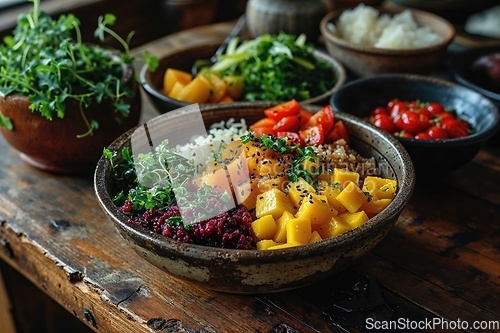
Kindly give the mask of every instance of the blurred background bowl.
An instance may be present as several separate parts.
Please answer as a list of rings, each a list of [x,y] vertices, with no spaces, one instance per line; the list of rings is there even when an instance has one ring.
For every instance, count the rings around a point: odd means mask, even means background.
[[[500,107],[500,56],[498,56],[494,62],[492,61],[488,66],[484,63],[479,67],[474,68],[474,63],[482,57],[495,54],[500,54],[500,46],[492,47],[469,49],[451,54],[447,62],[448,67],[452,75],[456,82],[478,92],[492,100],[496,105]],[[496,84],[491,82],[495,76]]]
[[[209,44],[204,44],[187,47],[159,58],[159,67],[153,72],[148,70],[145,64],[140,72],[140,80],[143,88],[159,112],[164,113],[187,105],[189,104],[168,97],[162,93],[164,74],[167,68],[173,68],[183,70],[191,73],[191,68],[195,61],[201,59],[209,59],[220,45],[220,43],[213,43]],[[346,78],[345,70],[341,64],[326,53],[316,50],[314,53],[317,59],[328,62],[333,69],[333,74],[336,80],[328,91],[318,96],[300,102],[303,104],[326,104],[333,93],[345,82]],[[243,102],[236,102],[230,104],[238,105]]]
[[[474,158],[484,143],[495,134],[499,126],[499,116],[497,107],[487,98],[472,90],[454,83],[439,79],[419,75],[403,74],[385,74],[353,81],[345,85],[331,97],[331,104],[335,111],[345,112],[363,118],[368,117],[374,107],[386,105],[388,101],[396,98],[402,101],[418,100],[422,102],[437,102],[442,104],[448,109],[454,109],[460,117],[468,121],[475,128],[475,133],[463,138],[436,140],[422,140],[397,137],[409,153],[418,174],[430,172],[441,173],[452,171],[462,166]]]
[[[350,74],[359,77],[365,77],[385,73],[402,73],[400,72],[428,74],[437,68],[444,58],[449,44],[451,43],[455,35],[455,30],[452,24],[446,20],[436,15],[418,10],[411,10],[412,16],[419,25],[428,27],[435,33],[442,37],[442,41],[435,45],[427,47],[415,49],[385,49],[366,46],[350,42],[342,38],[335,35],[331,28],[331,23],[336,24],[338,19],[343,12],[350,9],[340,9],[327,14],[321,21],[320,25],[321,33],[325,40],[326,46],[329,54],[343,64]],[[374,7],[381,13],[392,15],[402,12],[402,9],[379,7]]]
[[[224,249],[183,243],[164,237],[144,228],[131,226],[127,221],[128,217],[119,211],[112,201],[111,192],[113,184],[109,159],[101,158],[97,166],[94,179],[95,191],[99,202],[106,215],[124,238],[139,255],[154,265],[173,275],[206,288],[232,293],[262,293],[293,289],[313,283],[332,275],[347,267],[370,250],[384,238],[395,223],[410,197],[414,187],[414,172],[410,158],[399,142],[391,136],[349,114],[339,114],[337,118],[343,121],[349,133],[352,147],[365,157],[373,156],[378,162],[383,176],[397,180],[398,191],[396,196],[386,209],[362,225],[339,236],[311,244],[282,250],[264,251]],[[262,118],[264,109],[273,105],[268,103],[267,106],[252,104],[248,104],[244,107],[225,104],[201,107],[205,126],[232,118],[238,121],[243,117],[249,125]],[[155,118],[156,125],[175,123],[180,130],[192,126],[191,120],[168,113]],[[129,145],[133,131],[129,131],[110,144],[109,149],[116,151]],[[309,110],[318,110],[319,107],[309,106]]]

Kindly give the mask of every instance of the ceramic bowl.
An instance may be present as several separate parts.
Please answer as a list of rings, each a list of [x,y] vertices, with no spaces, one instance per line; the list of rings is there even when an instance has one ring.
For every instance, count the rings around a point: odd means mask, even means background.
[[[212,43],[187,47],[166,55],[160,58],[158,68],[152,72],[148,70],[146,65],[140,70],[140,79],[143,88],[156,108],[160,113],[164,113],[188,105],[188,104],[168,97],[161,92],[164,74],[167,68],[174,68],[190,72],[193,64],[196,60],[210,58],[214,53],[221,43]],[[332,66],[334,75],[337,79],[332,85],[331,89],[323,94],[301,102],[302,104],[327,103],[330,96],[345,82],[346,78],[345,71],[342,65],[323,52],[314,51],[317,58],[328,62]],[[233,102],[237,105],[242,102]]]
[[[488,79],[481,73],[473,70],[473,64],[481,57],[492,54],[500,54],[500,46],[494,46],[496,47],[477,48],[455,53],[450,56],[447,63],[451,73],[456,82],[478,92],[492,100],[497,106],[500,106],[500,89],[494,89],[493,85],[488,85]],[[496,72],[500,72],[498,68]]]
[[[412,158],[417,174],[426,172],[442,173],[454,170],[462,166],[474,158],[483,144],[497,132],[499,121],[498,108],[489,100],[480,94],[457,84],[440,79],[417,75],[405,74],[385,74],[356,80],[347,84],[331,98],[331,104],[335,110],[355,115],[359,117],[367,117],[373,108],[380,105],[386,105],[389,100],[396,98],[404,101],[417,100],[424,102],[438,102],[443,104],[446,108],[455,109],[459,116],[469,121],[476,131],[472,134],[463,138],[439,140],[425,140],[398,138]]]
[[[386,209],[361,226],[337,237],[306,245],[287,249],[267,251],[223,249],[183,243],[163,237],[148,230],[132,226],[127,223],[127,217],[118,210],[111,200],[110,192],[113,186],[109,161],[103,158],[98,162],[94,180],[96,196],[106,215],[126,241],[141,257],[170,274],[209,289],[232,293],[263,293],[281,291],[301,287],[326,278],[345,268],[369,251],[386,236],[410,198],[414,187],[414,172],[410,158],[397,140],[358,118],[347,114],[339,114],[337,118],[343,120],[350,134],[351,146],[364,156],[374,156],[378,162],[384,176],[397,180],[399,188],[395,198]],[[206,125],[231,118],[239,119],[244,118],[250,124],[263,117],[263,105],[250,104],[245,106],[217,105],[201,107],[204,121]],[[173,126],[177,129],[189,127],[192,122],[184,117],[170,117],[171,112],[158,117],[166,117],[156,124]],[[132,130],[116,140],[109,148],[116,151],[130,144]]]
[[[435,45],[427,47],[415,49],[385,49],[366,46],[350,42],[335,35],[331,28],[331,23],[335,24],[340,16],[344,11],[350,9],[340,9],[327,14],[321,21],[320,26],[329,54],[343,65],[349,73],[356,77],[365,77],[383,73],[393,73],[397,72],[418,73],[427,74],[435,70],[444,58],[448,46],[452,41],[455,35],[455,29],[448,21],[434,14],[412,9],[411,12],[414,18],[420,26],[427,26],[435,33],[442,37],[442,41]],[[392,15],[402,12],[402,9],[378,7],[374,7],[381,13]]]

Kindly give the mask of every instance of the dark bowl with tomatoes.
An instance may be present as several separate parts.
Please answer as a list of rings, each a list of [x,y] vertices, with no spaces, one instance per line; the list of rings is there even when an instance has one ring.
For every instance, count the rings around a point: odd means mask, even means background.
[[[345,85],[331,97],[331,104],[336,112],[346,112],[360,117],[380,128],[393,134],[403,145],[410,155],[417,172],[437,172],[442,173],[452,171],[464,165],[474,158],[483,144],[495,134],[499,126],[499,115],[497,106],[484,96],[470,89],[442,79],[410,74],[385,74],[353,81]]]

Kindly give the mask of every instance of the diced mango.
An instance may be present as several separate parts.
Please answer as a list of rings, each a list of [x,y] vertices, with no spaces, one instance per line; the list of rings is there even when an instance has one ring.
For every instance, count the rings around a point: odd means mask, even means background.
[[[375,200],[380,199],[392,199],[396,196],[397,182],[391,179],[372,176],[365,177],[363,184],[363,191],[368,192]]]
[[[257,250],[267,250],[271,247],[273,247],[279,245],[281,245],[280,244],[273,241],[274,240],[264,239],[266,240],[261,240],[256,243]]]
[[[283,185],[288,182],[288,180],[286,176],[264,176],[260,178],[259,177],[257,186],[258,190],[258,193],[262,193],[274,188],[280,189],[280,190],[285,188],[287,186]],[[292,210],[295,212],[296,209]]]
[[[346,208],[335,198],[341,193],[340,185],[341,184],[337,182],[338,186],[326,181],[321,181],[319,184],[319,194],[324,195],[327,199],[329,204],[339,213],[346,212]]]
[[[185,86],[186,85],[180,82],[175,82],[169,93],[165,94],[169,97],[173,99],[178,99],[178,96],[179,94]]]
[[[307,244],[311,237],[312,232],[311,228],[311,224],[309,219],[305,217],[298,217],[287,221],[286,228],[287,226],[287,243],[292,243]]]
[[[340,185],[341,189],[345,189],[348,185],[351,182],[358,186],[359,177],[359,174],[356,172],[349,171],[345,169],[338,168],[334,168],[333,173],[333,183],[340,183]]]
[[[362,205],[360,209],[366,213],[370,218],[378,214],[390,204],[392,200],[390,199],[379,199],[377,200],[374,199],[367,201]]]
[[[212,88],[211,84],[205,76],[200,74],[191,81],[178,93],[177,98],[180,101],[188,103],[206,103],[210,96],[210,92]]]
[[[242,96],[243,90],[244,79],[240,76],[224,76],[223,79],[227,86],[227,94],[234,100],[240,100]]]
[[[205,75],[209,81],[212,87],[208,101],[211,103],[217,103],[226,95],[227,91],[227,84],[220,77],[213,73],[206,73]]]
[[[259,195],[258,194],[256,205],[256,214],[257,218],[266,215],[272,215],[274,219],[278,219],[282,215],[284,211],[293,211],[293,206],[290,201],[284,192],[276,188],[273,188]]]
[[[303,178],[299,178],[297,181],[289,183],[288,186],[288,195],[294,206],[298,208],[300,205],[303,199],[304,198],[310,193],[315,193],[313,186],[308,183]]]
[[[235,101],[228,95],[224,96],[219,102],[220,103],[231,103]]]
[[[256,236],[260,239],[272,239],[277,229],[277,226],[274,218],[270,215],[264,215],[251,223],[252,227],[253,230]]]
[[[338,216],[349,225],[351,229],[355,228],[361,225],[369,220],[369,218],[365,212],[363,211],[359,211],[361,212],[349,213],[351,212],[346,212]]]
[[[311,237],[309,241],[309,243],[314,243],[322,240],[322,238],[317,231],[313,231],[311,235]]]
[[[219,189],[222,192],[226,191],[228,193],[232,193],[230,184],[229,179],[229,174],[224,169],[220,168],[218,169],[214,169],[203,174],[201,179],[202,183]]]
[[[287,241],[287,231],[286,226],[288,221],[295,218],[293,214],[291,212],[285,211],[282,215],[276,222],[277,226],[277,230],[273,237],[273,240],[278,243],[286,243]]]
[[[338,216],[333,216],[329,221],[321,225],[317,226],[313,226],[313,230],[318,232],[319,235],[324,239],[330,238],[339,235],[348,231],[351,229],[349,225]]]
[[[326,197],[321,197],[313,193],[309,193],[304,199],[301,204],[296,214],[296,217],[305,217],[310,219],[311,224],[322,224],[330,220],[332,216],[337,215],[337,212],[332,208],[331,208],[326,199]]]
[[[342,204],[349,212],[353,213],[357,211],[367,199],[366,195],[359,188],[355,183],[350,182],[335,199]]]
[[[170,95],[172,89],[176,82],[177,82],[183,85],[181,86],[186,86],[193,78],[193,77],[190,73],[180,70],[171,68],[167,68],[164,75],[164,90],[168,96],[169,95]]]
[[[284,175],[286,170],[288,169],[288,165],[285,164],[287,163],[281,163],[278,159],[270,157],[263,157],[259,162],[257,166],[258,171],[260,175],[279,176]]]
[[[303,244],[295,242],[289,243],[291,242],[287,242],[287,243],[269,247],[268,250],[278,250],[283,249],[300,246],[300,245],[304,245]]]

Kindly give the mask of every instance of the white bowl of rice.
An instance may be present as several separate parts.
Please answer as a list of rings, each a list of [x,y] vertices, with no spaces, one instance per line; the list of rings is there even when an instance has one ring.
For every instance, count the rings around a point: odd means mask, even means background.
[[[444,57],[448,46],[452,41],[455,35],[455,30],[452,24],[443,18],[431,13],[412,9],[402,9],[379,7],[372,7],[361,4],[354,8],[339,10],[330,13],[322,19],[320,26],[329,53],[346,67],[353,74],[360,77],[364,77],[384,73],[413,73],[428,74],[436,68]]]

